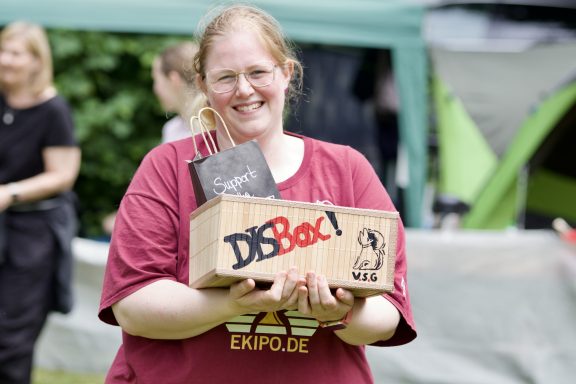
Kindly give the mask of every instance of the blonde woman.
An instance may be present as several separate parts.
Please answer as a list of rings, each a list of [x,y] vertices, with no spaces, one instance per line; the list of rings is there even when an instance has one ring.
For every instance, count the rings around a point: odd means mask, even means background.
[[[74,126],[68,105],[55,89],[53,82],[51,50],[44,29],[37,25],[23,22],[15,22],[6,26],[0,33],[0,214],[4,217],[0,222],[3,241],[0,260],[0,383],[27,384],[30,380],[35,344],[50,311],[69,312],[72,307],[71,276],[72,267],[71,242],[76,230],[76,217],[71,190],[78,174],[81,154],[74,136]]]

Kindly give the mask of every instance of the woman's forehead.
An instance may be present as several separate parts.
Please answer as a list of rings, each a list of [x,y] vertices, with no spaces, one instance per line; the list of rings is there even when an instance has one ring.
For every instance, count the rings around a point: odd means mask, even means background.
[[[218,68],[227,68],[241,70],[260,62],[271,61],[275,61],[271,53],[261,37],[257,32],[252,29],[239,29],[241,30],[230,31],[224,34],[214,37],[210,48],[207,52],[205,65],[207,70]]]
[[[27,51],[27,46],[26,41],[23,37],[15,36],[10,36],[0,39],[0,46],[5,49],[9,48],[12,50],[23,51]]]

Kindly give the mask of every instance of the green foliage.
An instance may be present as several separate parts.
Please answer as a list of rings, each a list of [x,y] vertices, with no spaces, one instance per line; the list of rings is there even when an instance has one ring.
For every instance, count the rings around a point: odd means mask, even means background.
[[[73,111],[77,135],[82,151],[82,165],[75,188],[80,201],[81,236],[98,237],[102,235],[101,221],[106,214],[116,210],[132,176],[145,154],[160,142],[161,128],[166,121],[166,115],[162,110],[152,90],[151,65],[155,55],[168,45],[191,37],[111,33],[88,31],[48,30],[54,58],[55,82],[60,92],[69,102]]]

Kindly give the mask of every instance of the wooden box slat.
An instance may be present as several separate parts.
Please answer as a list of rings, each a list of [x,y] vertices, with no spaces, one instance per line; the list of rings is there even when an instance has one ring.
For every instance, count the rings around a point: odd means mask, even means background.
[[[341,287],[351,290],[357,297],[365,297],[392,291],[394,274],[398,221],[398,213],[290,201],[228,195],[222,195],[205,203],[190,215],[190,286],[195,288],[224,287],[242,279],[251,278],[263,283],[272,282],[276,272],[297,266],[300,274],[310,270],[326,275],[329,285],[334,288]],[[287,225],[292,239],[293,249],[286,233]],[[382,262],[379,267],[376,262],[380,256]],[[329,215],[333,215],[336,220],[333,224]],[[367,245],[371,240],[375,246]],[[360,266],[364,260],[364,268]]]

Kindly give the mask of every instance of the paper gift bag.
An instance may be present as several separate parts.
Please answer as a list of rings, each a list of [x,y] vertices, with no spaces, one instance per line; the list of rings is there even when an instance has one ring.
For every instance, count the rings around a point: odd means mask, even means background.
[[[257,143],[252,141],[237,145],[234,142],[222,117],[214,109],[206,107],[200,110],[197,116],[192,117],[191,124],[194,133],[194,126],[198,125],[203,139],[208,149],[209,155],[205,157],[201,156],[194,138],[193,142],[195,147],[196,157],[188,165],[198,206],[219,195],[224,194],[259,197],[280,199],[280,195],[274,179],[266,161]],[[202,114],[208,111],[211,112],[220,119],[233,147],[219,152],[205,124]]]

